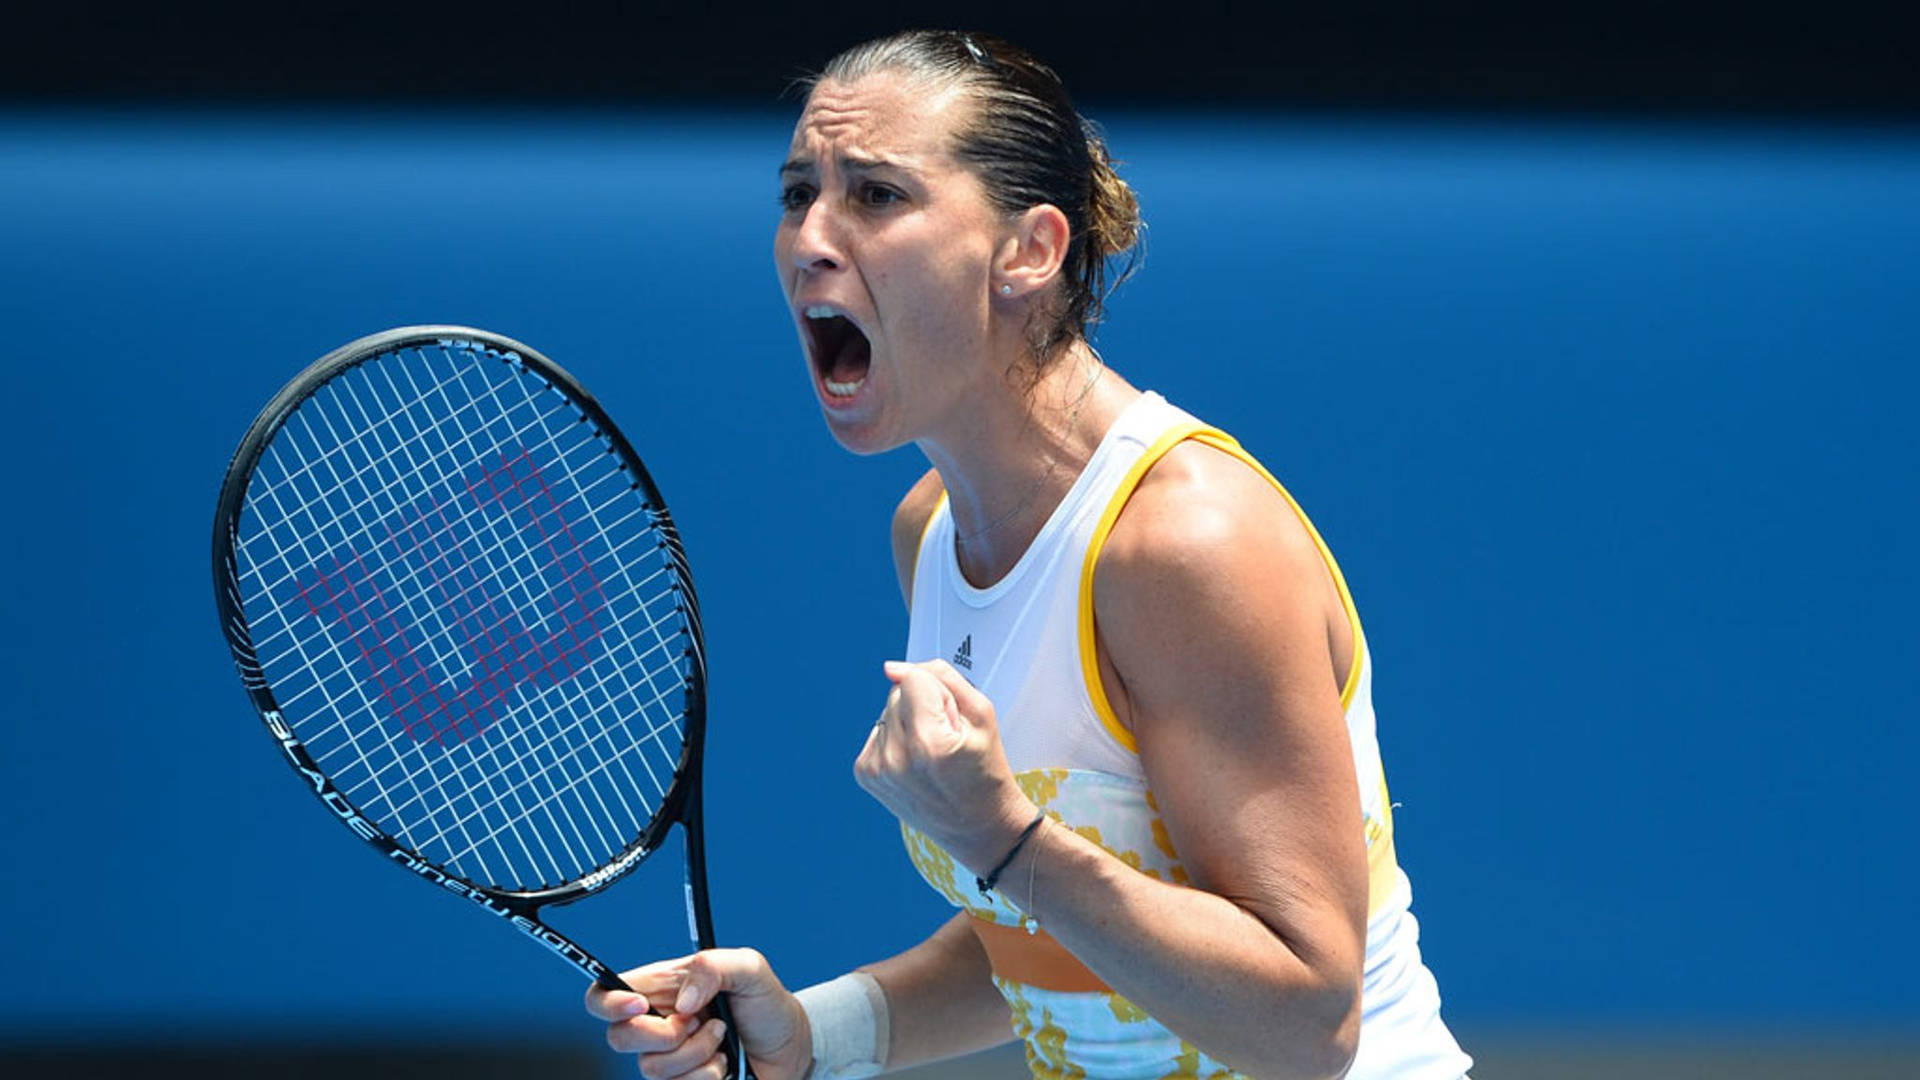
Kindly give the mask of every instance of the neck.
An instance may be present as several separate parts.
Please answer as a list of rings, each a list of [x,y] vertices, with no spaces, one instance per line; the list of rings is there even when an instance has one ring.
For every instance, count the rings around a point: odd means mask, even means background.
[[[1076,342],[1051,365],[1032,388],[1006,384],[985,399],[946,437],[921,440],[919,445],[942,477],[954,521],[960,570],[971,583],[982,587],[1000,579],[1016,564],[1083,469],[1118,414],[1139,392],[1108,370],[1085,342]]]

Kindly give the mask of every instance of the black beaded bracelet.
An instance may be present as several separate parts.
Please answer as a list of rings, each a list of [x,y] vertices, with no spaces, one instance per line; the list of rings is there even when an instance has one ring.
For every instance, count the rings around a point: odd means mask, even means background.
[[[1001,874],[1015,858],[1024,845],[1045,819],[1045,812],[1041,811],[1022,832],[1007,854],[984,878],[976,877],[976,885],[983,897],[991,893]]]

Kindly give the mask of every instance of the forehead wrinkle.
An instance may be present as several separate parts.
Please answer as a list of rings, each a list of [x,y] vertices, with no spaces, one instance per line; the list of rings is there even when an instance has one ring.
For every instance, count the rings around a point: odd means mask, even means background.
[[[824,81],[813,88],[793,138],[796,147],[809,140],[843,144],[835,160],[843,168],[890,166],[913,170],[936,158],[947,157],[950,131],[929,139],[924,153],[903,152],[897,147],[884,151],[874,149],[868,144],[898,142],[903,131],[909,139],[933,127],[952,127],[968,118],[947,116],[958,102],[973,103],[965,85],[919,77],[906,72],[883,70],[866,75],[851,83]],[[805,161],[808,155],[797,151],[792,158]]]
[[[918,177],[941,163],[951,163],[952,158],[943,148],[924,153],[874,150],[855,145],[838,149],[830,155],[836,170],[846,175],[861,176],[884,170],[893,170]],[[786,177],[796,175],[811,176],[819,171],[819,162],[814,155],[800,150],[791,156],[779,168],[779,176]]]

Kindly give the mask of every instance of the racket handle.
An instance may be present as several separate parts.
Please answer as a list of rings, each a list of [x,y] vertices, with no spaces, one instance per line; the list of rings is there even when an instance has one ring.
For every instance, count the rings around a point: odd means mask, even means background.
[[[712,1003],[715,1014],[726,1026],[721,1048],[728,1064],[726,1075],[730,1080],[755,1080],[750,1064],[741,1044],[739,1029],[733,1018],[727,994],[723,992],[716,995]]]
[[[712,1001],[713,1012],[726,1026],[721,1048],[727,1063],[726,1077],[730,1080],[756,1080],[741,1043],[738,1027],[732,1014],[727,994],[721,991]],[[611,991],[636,992],[619,975],[609,969],[596,979],[596,983],[604,989]]]
[[[603,989],[609,991],[636,992],[619,975],[610,969],[604,969],[602,974],[596,976],[595,983]]]

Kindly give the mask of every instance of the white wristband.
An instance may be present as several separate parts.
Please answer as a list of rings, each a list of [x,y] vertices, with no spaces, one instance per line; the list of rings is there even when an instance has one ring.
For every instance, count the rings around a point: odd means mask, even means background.
[[[854,1080],[878,1074],[884,1066],[889,1036],[889,1010],[883,989],[871,975],[859,971],[797,991],[796,995],[810,1023],[813,1061],[809,1080]]]

